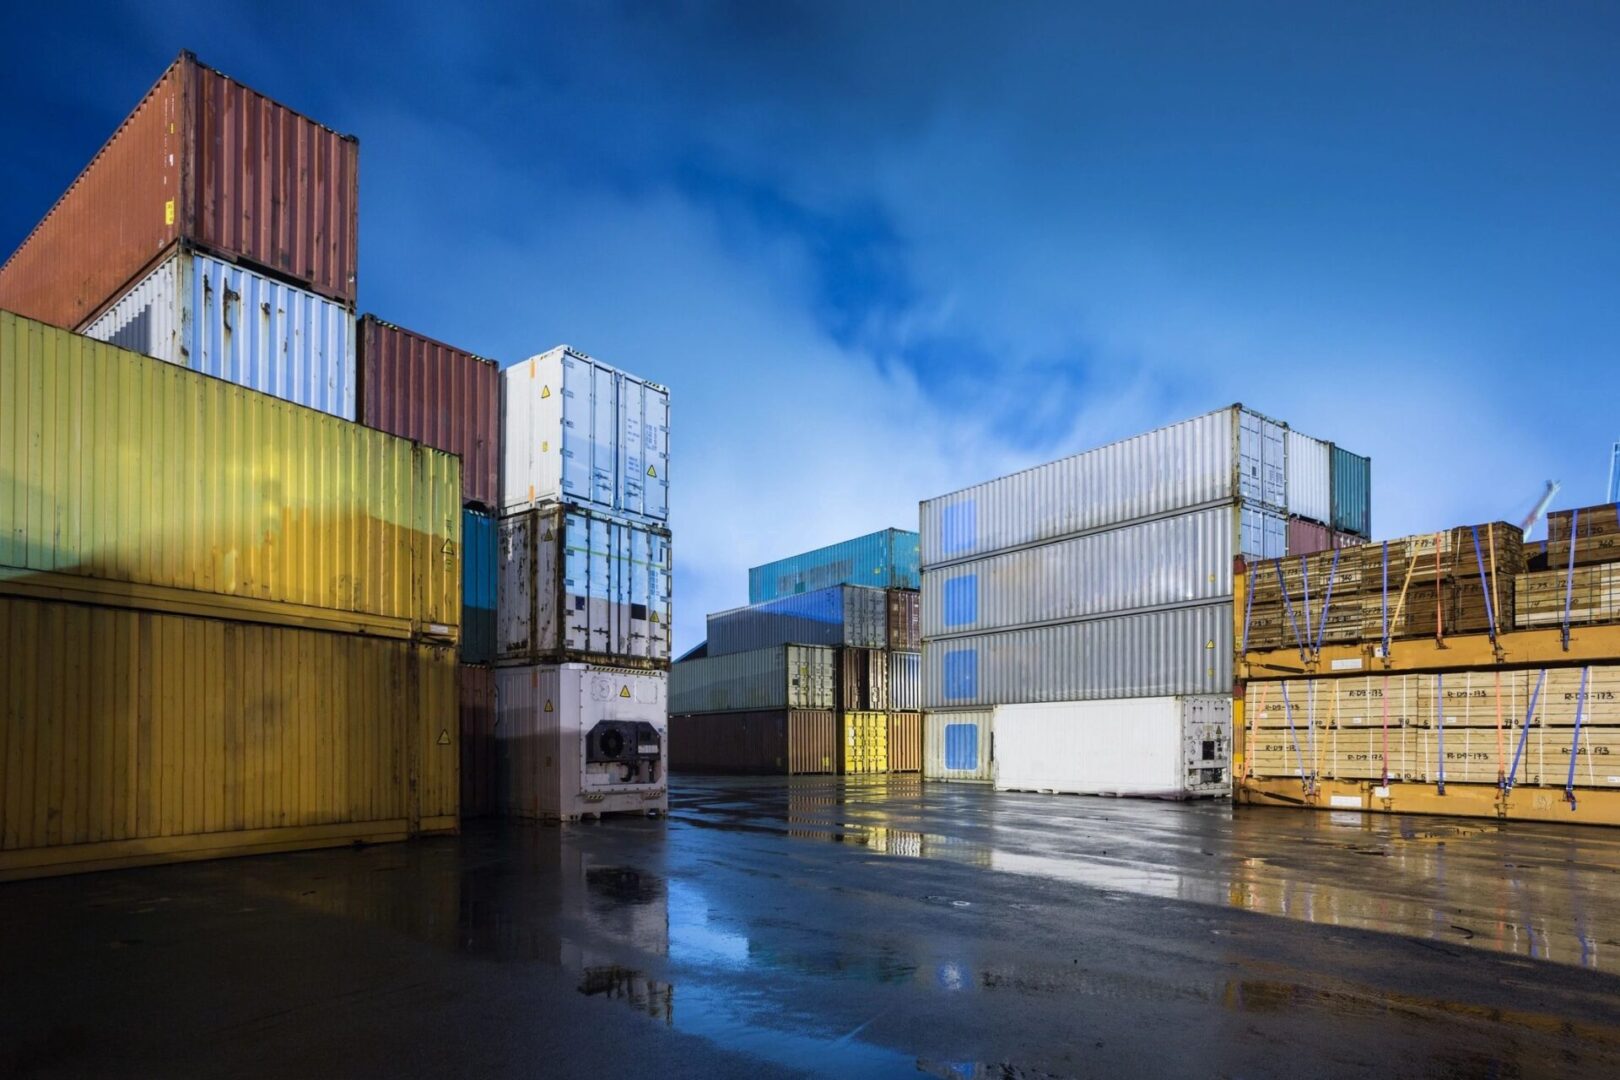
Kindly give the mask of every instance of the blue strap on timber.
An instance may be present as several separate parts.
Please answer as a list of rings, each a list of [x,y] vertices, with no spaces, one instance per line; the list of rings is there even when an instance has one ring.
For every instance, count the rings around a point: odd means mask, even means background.
[[[1443,674],[1436,674],[1436,703],[1438,727],[1438,744],[1437,748],[1438,768],[1438,794],[1445,795],[1445,756],[1444,741],[1445,723],[1443,689]]]
[[[1566,581],[1566,596],[1562,622],[1562,644],[1564,651],[1568,652],[1570,637],[1570,621],[1572,598],[1573,574],[1575,563],[1576,539],[1578,534],[1579,508],[1572,512],[1570,531],[1570,552],[1567,564]]]
[[[1298,621],[1295,615],[1290,596],[1281,571],[1281,558],[1273,563],[1279,586],[1282,592],[1292,628],[1299,646],[1302,660],[1305,658],[1306,652],[1304,641],[1300,633]]]
[[[1303,762],[1303,758],[1300,752],[1297,736],[1293,719],[1293,714],[1288,694],[1286,681],[1281,683],[1286,715],[1288,721],[1291,740],[1294,750],[1302,784],[1305,788],[1310,786],[1306,778]]]
[[[1493,645],[1497,642],[1497,630],[1494,612],[1480,543],[1478,535],[1478,528],[1475,524],[1471,529],[1484,600],[1487,611],[1490,639]]]
[[[1577,803],[1574,788],[1574,783],[1580,745],[1580,739],[1584,709],[1587,693],[1590,667],[1583,667],[1577,706],[1576,717],[1570,752],[1570,761],[1566,784],[1565,794],[1572,812],[1576,809]]]
[[[1325,639],[1325,629],[1332,597],[1334,584],[1340,553],[1340,549],[1335,549],[1327,588],[1325,596],[1323,610],[1315,645],[1315,649],[1319,653]]]
[[[1389,657],[1390,645],[1389,613],[1388,606],[1388,589],[1389,585],[1388,576],[1389,561],[1388,556],[1388,541],[1382,544],[1382,641],[1383,657],[1387,661]]]
[[[1504,793],[1510,792],[1516,781],[1521,760],[1527,741],[1528,732],[1538,700],[1546,679],[1546,669],[1542,669],[1528,705],[1518,745],[1515,752],[1511,770],[1504,783]]]

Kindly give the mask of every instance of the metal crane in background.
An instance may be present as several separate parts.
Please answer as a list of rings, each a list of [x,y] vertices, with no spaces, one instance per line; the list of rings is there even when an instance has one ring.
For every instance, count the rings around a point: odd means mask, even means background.
[[[1534,527],[1545,513],[1552,500],[1560,489],[1561,485],[1558,481],[1548,480],[1545,490],[1532,509],[1519,525],[1526,539]],[[1620,453],[1620,444],[1616,444],[1616,450]]]
[[[1610,475],[1608,487],[1608,502],[1613,503],[1620,502],[1620,440],[1614,444],[1612,451]]]

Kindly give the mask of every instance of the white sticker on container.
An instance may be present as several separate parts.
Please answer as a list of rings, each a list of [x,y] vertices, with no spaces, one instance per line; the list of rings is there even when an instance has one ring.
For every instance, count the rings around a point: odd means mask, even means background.
[[[1343,670],[1361,670],[1363,667],[1363,662],[1361,658],[1356,658],[1340,659],[1332,661],[1330,666],[1332,670],[1338,671]]]
[[[1372,788],[1372,793],[1374,797],[1387,800],[1390,796],[1390,789],[1386,786],[1380,786]]]
[[[1330,798],[1330,806],[1337,808],[1359,808],[1363,805],[1361,798],[1357,796],[1341,795],[1332,795]]]

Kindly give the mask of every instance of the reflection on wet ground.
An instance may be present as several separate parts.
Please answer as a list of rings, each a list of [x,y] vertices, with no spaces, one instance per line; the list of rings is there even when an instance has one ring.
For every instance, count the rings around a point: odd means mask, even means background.
[[[272,857],[40,882],[1,889],[0,954],[49,972],[91,966],[113,1013],[137,995],[153,970],[136,962],[104,970],[106,955],[143,956],[230,984],[248,1021],[214,1021],[211,1066],[264,1065],[264,1046],[304,1038],[340,1073],[353,1035],[359,1001],[386,1001],[390,1023],[378,1042],[420,1073],[433,1058],[408,1051],[427,1010],[456,1017],[443,1058],[453,1071],[525,1072],[539,1040],[555,1073],[641,1071],[752,1075],[769,1068],[846,1076],[1038,1077],[1099,1075],[1620,1075],[1620,838],[1601,830],[1476,823],[1007,794],[901,778],[796,780],[687,779],[676,785],[669,821],[624,820],[565,827],[474,824],[463,837],[402,846]],[[32,1030],[28,1060],[86,1065],[55,1031],[101,1013],[34,999],[0,1020],[0,1037]],[[252,948],[276,949],[313,974],[295,1006],[256,1000],[235,975]],[[322,983],[324,932],[341,934],[351,989],[334,972]],[[494,1003],[538,995],[497,1031]],[[419,990],[444,984],[462,988],[449,1004]],[[330,1017],[332,1046],[309,1031]]]

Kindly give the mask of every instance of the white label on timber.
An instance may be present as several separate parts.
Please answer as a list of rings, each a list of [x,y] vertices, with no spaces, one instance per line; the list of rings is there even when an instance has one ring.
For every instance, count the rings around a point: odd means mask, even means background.
[[[1361,670],[1363,667],[1363,659],[1359,658],[1352,658],[1333,660],[1330,665],[1331,669],[1336,671],[1345,670]]]
[[[441,729],[440,735],[438,737],[437,744],[441,746],[446,746],[450,745],[450,740],[447,729]]]
[[[1341,795],[1332,795],[1330,798],[1330,806],[1337,808],[1359,808],[1363,805],[1361,798],[1357,796]]]
[[[1372,788],[1372,793],[1374,797],[1387,800],[1390,796],[1390,789],[1386,786],[1380,786]]]

